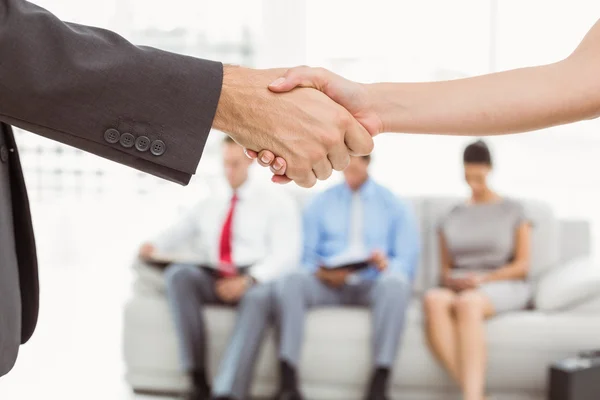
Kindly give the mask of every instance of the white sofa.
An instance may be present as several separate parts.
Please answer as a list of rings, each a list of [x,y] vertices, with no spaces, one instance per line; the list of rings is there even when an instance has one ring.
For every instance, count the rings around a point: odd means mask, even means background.
[[[542,203],[525,201],[527,212],[533,224],[531,281],[536,285],[535,309],[507,314],[491,320],[486,328],[489,348],[488,389],[495,399],[544,399],[548,367],[552,362],[586,349],[600,348],[600,269],[589,261],[590,245],[589,224],[583,221],[560,221],[555,219],[550,209]],[[303,391],[308,399],[323,400],[331,399],[348,400],[361,398],[370,372],[369,338],[370,334],[369,314],[366,309],[322,309],[309,313],[301,373]],[[162,273],[138,262],[135,267],[138,275],[131,298],[126,307],[124,317],[124,355],[127,369],[126,380],[136,392],[176,393],[185,391],[188,385],[186,378],[180,373],[175,333],[165,300]],[[391,395],[393,399],[450,399],[458,395],[455,387],[431,355],[425,342],[420,298],[426,289],[435,285],[438,279],[438,251],[436,229],[437,222],[458,199],[420,198],[411,200],[420,222],[423,248],[418,276],[392,384]],[[234,323],[235,311],[226,308],[212,307],[205,311],[210,338],[210,371],[215,372]],[[252,393],[256,398],[268,397],[275,392],[277,381],[277,367],[274,337],[270,332],[257,365]]]

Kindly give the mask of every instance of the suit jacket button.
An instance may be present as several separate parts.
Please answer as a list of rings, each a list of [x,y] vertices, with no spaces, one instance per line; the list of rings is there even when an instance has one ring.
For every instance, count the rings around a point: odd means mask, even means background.
[[[166,146],[164,142],[160,140],[156,140],[152,142],[150,149],[151,153],[156,156],[160,156],[164,154],[166,150]]]
[[[112,129],[107,129],[104,134],[104,138],[108,143],[113,144],[119,142],[121,135],[119,131],[111,128]]]
[[[143,152],[147,151],[150,147],[151,142],[149,138],[146,136],[141,136],[137,138],[135,142],[135,146],[138,151]]]
[[[126,148],[130,148],[134,146],[135,142],[135,136],[130,133],[123,133],[120,138],[120,141],[119,141],[122,146]]]
[[[0,149],[0,161],[4,163],[5,163],[8,161],[9,153],[8,149],[6,146],[2,146]]]

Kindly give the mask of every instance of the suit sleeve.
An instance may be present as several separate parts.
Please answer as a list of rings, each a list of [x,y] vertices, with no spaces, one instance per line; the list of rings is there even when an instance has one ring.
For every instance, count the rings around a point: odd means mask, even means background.
[[[146,47],[137,47],[111,31],[63,22],[47,11],[31,3],[21,0],[0,0],[0,121],[7,123],[137,169],[182,184],[187,184],[195,172],[214,119],[222,87],[223,67],[221,63],[198,59]]]

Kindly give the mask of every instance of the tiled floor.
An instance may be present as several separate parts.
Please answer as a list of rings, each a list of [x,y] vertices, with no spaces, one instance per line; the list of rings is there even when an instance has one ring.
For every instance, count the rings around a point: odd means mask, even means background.
[[[30,343],[23,347],[17,364],[11,373],[0,379],[0,400],[60,399],[65,400],[85,399],[90,400],[147,400],[155,398],[144,396],[133,396],[123,379],[124,370],[121,357],[121,332],[122,306],[128,295],[130,281],[129,272],[113,267],[55,268],[45,265],[41,270],[41,281],[42,297],[39,327]]]

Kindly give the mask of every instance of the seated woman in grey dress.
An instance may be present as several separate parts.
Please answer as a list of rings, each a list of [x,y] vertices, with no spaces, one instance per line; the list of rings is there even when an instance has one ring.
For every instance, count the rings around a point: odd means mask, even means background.
[[[497,314],[526,308],[530,299],[530,289],[527,279],[530,255],[530,227],[520,203],[501,197],[487,186],[487,177],[492,167],[491,154],[484,142],[479,141],[468,146],[464,153],[465,178],[473,193],[468,201],[455,207],[442,221],[439,228],[441,263],[441,287],[428,291],[424,303],[430,347],[437,358],[462,389],[465,400],[483,400],[485,391],[486,351],[484,321]]]

